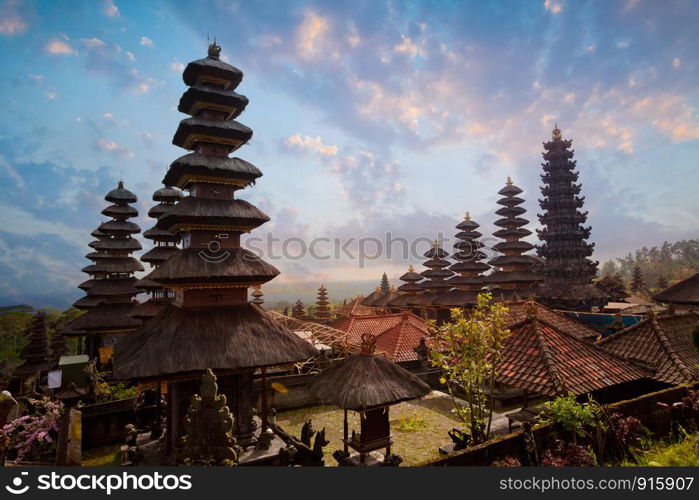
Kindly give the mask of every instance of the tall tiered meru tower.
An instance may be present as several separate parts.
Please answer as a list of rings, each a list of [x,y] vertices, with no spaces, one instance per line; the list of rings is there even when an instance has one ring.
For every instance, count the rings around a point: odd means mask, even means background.
[[[220,391],[226,395],[229,406],[235,416],[235,433],[239,443],[246,445],[253,441],[253,374],[259,368],[288,364],[311,358],[318,353],[309,344],[269,318],[260,308],[248,302],[248,289],[272,280],[280,272],[240,245],[241,234],[253,230],[270,219],[248,202],[235,198],[235,192],[244,188],[263,174],[252,164],[228,155],[248,142],[253,131],[234,120],[248,105],[248,99],[234,91],[244,76],[240,70],[220,60],[220,47],[214,42],[209,48],[207,57],[188,64],[183,74],[184,83],[190,87],[181,97],[178,110],[192,116],[181,121],[172,143],[192,152],[173,161],[162,184],[188,190],[189,194],[160,216],[156,225],[159,229],[182,235],[182,248],[146,277],[175,292],[175,301],[118,344],[115,354],[115,372],[120,378],[168,382],[168,443],[170,448],[177,445],[183,432],[182,422],[191,397],[198,390],[200,377],[209,367],[217,374]]]
[[[573,141],[563,139],[557,125],[552,132],[552,140],[544,143],[542,184],[541,191],[543,199],[538,200],[543,213],[538,216],[543,228],[537,232],[542,243],[537,247],[538,254],[544,261],[543,273],[546,281],[539,291],[540,300],[548,306],[561,309],[588,310],[594,306],[604,306],[607,298],[598,287],[592,286],[592,280],[596,274],[598,263],[589,259],[593,252],[594,243],[586,242],[590,235],[590,228],[583,225],[587,219],[587,213],[580,210],[584,203],[584,196],[579,196],[582,184],[576,183],[579,174],[575,170],[574,150],[570,149]]]

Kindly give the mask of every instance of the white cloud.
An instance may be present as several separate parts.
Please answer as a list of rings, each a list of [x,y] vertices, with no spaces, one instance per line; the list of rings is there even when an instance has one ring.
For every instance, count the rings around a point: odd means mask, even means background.
[[[412,41],[409,37],[401,36],[402,42],[394,46],[394,50],[398,52],[405,53],[411,57],[415,57],[418,53],[418,47]]]
[[[320,54],[323,47],[323,40],[329,32],[330,26],[328,19],[319,15],[312,11],[306,11],[302,22],[297,29],[297,47],[299,55],[306,58],[312,58],[316,57]]]
[[[106,44],[102,40],[92,37],[94,38],[81,38],[81,40],[85,46],[92,48],[101,47],[105,46]]]
[[[679,68],[681,64],[681,62],[680,58],[677,58],[677,57],[673,59],[672,63],[674,68]]]
[[[316,153],[322,156],[335,156],[338,151],[338,147],[334,145],[328,145],[324,144],[320,136],[312,137],[306,135],[302,136],[299,134],[295,134],[286,139],[284,143],[289,149],[296,149],[308,153]]]
[[[132,158],[134,155],[125,146],[121,145],[114,141],[103,138],[99,138],[93,142],[93,145],[99,150],[110,154],[117,157],[128,158]]]
[[[25,32],[28,28],[28,24],[19,11],[19,2],[15,0],[6,0],[0,7],[0,34],[5,35],[13,35]]]
[[[67,43],[62,41],[54,40],[45,45],[45,49],[49,54],[63,55],[70,55],[75,54],[75,50]]]
[[[108,17],[112,18],[116,18],[120,17],[120,13],[118,7],[114,4],[113,0],[103,0],[103,11]]]
[[[545,0],[544,5],[545,9],[549,11],[553,14],[557,14],[561,12],[562,10],[562,4],[556,1],[552,0]]]
[[[140,45],[148,47],[153,47],[154,45],[153,41],[149,38],[145,36],[142,36],[139,43],[140,43]]]
[[[173,59],[169,66],[171,70],[178,73],[182,73],[185,69],[185,65],[181,62],[176,59]]]
[[[125,53],[128,60],[135,63],[136,59],[133,53],[129,51],[126,51]]]
[[[103,114],[103,118],[107,120],[114,120],[114,115],[108,112]]]

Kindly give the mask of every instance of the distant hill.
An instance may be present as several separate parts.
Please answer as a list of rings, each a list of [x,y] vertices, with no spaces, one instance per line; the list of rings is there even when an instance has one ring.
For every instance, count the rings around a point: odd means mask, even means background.
[[[22,304],[20,305],[16,305],[0,307],[0,315],[3,314],[22,312],[29,313],[33,313],[35,309],[31,306]]]

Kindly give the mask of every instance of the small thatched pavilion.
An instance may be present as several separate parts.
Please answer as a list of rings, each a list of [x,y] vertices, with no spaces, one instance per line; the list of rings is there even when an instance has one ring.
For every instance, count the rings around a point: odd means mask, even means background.
[[[344,409],[344,456],[349,458],[349,446],[358,452],[360,464],[365,464],[366,453],[383,448],[386,450],[385,458],[391,457],[391,439],[389,417],[389,406],[398,403],[423,397],[431,391],[430,387],[416,376],[389,360],[374,353],[375,341],[373,335],[367,334],[362,337],[362,349],[359,354],[351,355],[320,373],[308,387],[309,391],[322,401]],[[359,435],[353,430],[350,437],[348,430],[348,410],[360,412],[361,424]]]

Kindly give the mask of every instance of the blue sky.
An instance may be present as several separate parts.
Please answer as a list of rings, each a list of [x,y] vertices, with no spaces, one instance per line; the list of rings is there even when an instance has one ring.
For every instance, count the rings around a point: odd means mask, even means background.
[[[0,126],[0,304],[67,305],[82,294],[78,289],[90,231],[102,221],[103,196],[121,178],[139,197],[139,223],[144,230],[153,224],[145,215],[168,164],[183,152],[169,143],[182,115],[175,108],[185,87],[181,79],[183,64],[206,55],[207,35],[216,36],[226,59],[246,73],[238,90],[251,100],[240,121],[256,131],[252,142],[235,153],[260,167],[265,174],[254,187],[239,194],[273,217],[254,236],[317,238],[383,237],[386,232],[412,240],[450,234],[467,209],[490,234],[498,191],[509,174],[524,191],[529,218],[535,228],[542,145],[556,122],[573,142],[598,260],[605,260],[642,246],[699,236],[696,188],[699,175],[699,64],[699,6],[698,2],[634,0],[595,2],[552,0],[495,2],[269,1],[73,1],[51,2],[0,0],[0,50],[2,60]],[[269,298],[309,297],[321,281],[327,283],[331,299],[341,299],[355,281],[365,287],[385,270],[394,280],[410,263],[394,255],[360,265],[353,259],[272,260],[283,274],[264,289]]]

